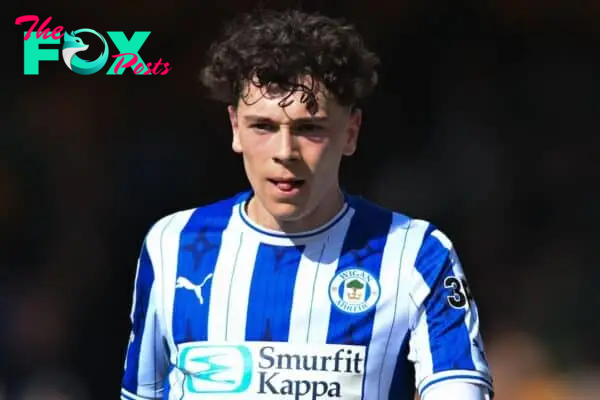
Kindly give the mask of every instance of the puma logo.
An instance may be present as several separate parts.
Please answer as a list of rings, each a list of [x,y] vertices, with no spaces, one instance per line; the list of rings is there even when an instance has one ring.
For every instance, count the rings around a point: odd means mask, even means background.
[[[200,284],[196,285],[191,282],[185,277],[178,277],[177,279],[175,288],[181,288],[193,291],[196,296],[201,304],[204,304],[204,299],[202,295],[202,290],[203,286],[207,283],[207,281],[213,277],[213,273],[209,273]]]

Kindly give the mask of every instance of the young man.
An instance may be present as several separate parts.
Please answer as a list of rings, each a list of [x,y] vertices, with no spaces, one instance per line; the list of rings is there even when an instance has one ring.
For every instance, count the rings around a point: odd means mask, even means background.
[[[230,25],[221,41],[213,46],[201,78],[214,97],[227,102],[232,131],[232,149],[241,155],[252,190],[214,204],[176,213],[159,220],[147,234],[138,263],[132,314],[132,330],[121,393],[121,399],[295,399],[338,398],[346,400],[413,400],[415,387],[423,400],[489,400],[492,386],[480,336],[477,307],[470,297],[460,263],[450,240],[430,223],[389,211],[342,191],[338,181],[339,161],[355,152],[361,121],[360,101],[371,92],[376,82],[376,57],[365,49],[355,29],[326,17],[295,12],[249,15]]]

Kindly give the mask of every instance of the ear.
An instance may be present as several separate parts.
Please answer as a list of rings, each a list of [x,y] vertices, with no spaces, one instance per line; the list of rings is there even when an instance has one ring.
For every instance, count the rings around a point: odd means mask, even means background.
[[[229,105],[227,109],[228,110],[229,118],[232,130],[232,148],[234,152],[238,153],[242,152],[241,144],[239,138],[239,129],[238,124],[237,113],[233,105]]]
[[[350,156],[354,154],[356,150],[357,146],[358,137],[362,121],[362,112],[360,109],[356,109],[351,112],[350,119],[347,126],[346,131],[346,143],[344,144],[343,153],[346,156]]]

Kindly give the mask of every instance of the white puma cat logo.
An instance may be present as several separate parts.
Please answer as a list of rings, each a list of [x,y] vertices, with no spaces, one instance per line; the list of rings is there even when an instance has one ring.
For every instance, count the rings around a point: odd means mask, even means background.
[[[209,273],[199,285],[194,284],[184,277],[178,277],[177,279],[175,288],[181,288],[193,291],[196,296],[202,305],[204,301],[202,294],[202,289],[206,282],[213,277],[213,273]]]

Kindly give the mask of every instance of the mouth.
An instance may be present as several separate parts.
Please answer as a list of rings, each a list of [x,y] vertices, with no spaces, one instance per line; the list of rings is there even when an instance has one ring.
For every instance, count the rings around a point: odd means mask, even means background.
[[[305,181],[301,179],[279,179],[276,178],[267,180],[272,184],[279,190],[284,193],[291,193],[300,189],[305,183]]]

